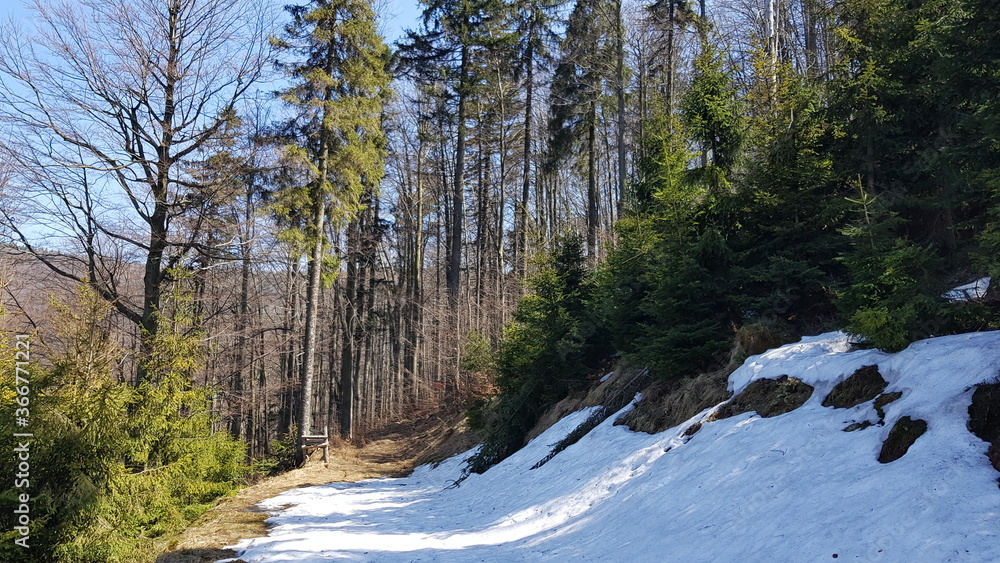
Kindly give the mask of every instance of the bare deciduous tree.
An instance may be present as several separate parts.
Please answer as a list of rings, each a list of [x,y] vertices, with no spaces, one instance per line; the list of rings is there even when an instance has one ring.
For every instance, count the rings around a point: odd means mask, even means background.
[[[220,194],[196,172],[196,156],[221,136],[236,117],[241,99],[261,77],[268,56],[265,23],[271,20],[261,10],[248,10],[241,0],[89,0],[78,3],[37,1],[33,5],[39,28],[30,34],[7,25],[0,34],[0,119],[11,129],[1,145],[6,158],[16,162],[21,198],[32,201],[18,214],[3,217],[19,243],[61,275],[89,283],[122,314],[140,327],[142,353],[147,352],[158,327],[158,310],[170,269],[202,244],[200,216]],[[141,296],[130,295],[115,274],[119,259],[143,263]],[[83,258],[79,268],[65,269],[49,258],[56,249]]]

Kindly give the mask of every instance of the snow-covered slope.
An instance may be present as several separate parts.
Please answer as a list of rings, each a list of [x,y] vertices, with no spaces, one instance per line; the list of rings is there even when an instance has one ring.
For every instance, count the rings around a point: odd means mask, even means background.
[[[847,338],[838,332],[817,336],[751,358],[730,377],[730,388],[738,393],[753,380],[789,375],[816,387],[810,399],[799,409],[767,420],[751,413],[707,423],[708,411],[677,427],[656,435],[634,433],[609,419],[537,470],[529,470],[558,441],[588,417],[588,410],[569,415],[512,457],[482,475],[472,475],[457,487],[449,486],[460,476],[464,455],[433,468],[421,467],[411,477],[294,489],[262,504],[272,514],[270,536],[241,542],[236,548],[245,562],[356,560],[360,561],[725,561],[1000,561],[1000,492],[996,473],[986,457],[987,444],[966,430],[967,412],[974,384],[994,380],[1000,373],[1000,332],[943,337],[922,341],[895,355],[872,350],[851,352]],[[902,391],[902,397],[885,408],[885,423],[849,433],[842,429],[854,422],[878,420],[872,401],[847,410],[820,405],[832,388],[862,366],[876,364],[889,385],[887,392]],[[927,420],[928,428],[901,459],[883,465],[876,460],[890,428],[902,415]],[[695,421],[706,421],[695,435],[684,438],[683,431]]]

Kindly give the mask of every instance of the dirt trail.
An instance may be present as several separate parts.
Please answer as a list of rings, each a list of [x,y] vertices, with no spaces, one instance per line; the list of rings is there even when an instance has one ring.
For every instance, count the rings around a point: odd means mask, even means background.
[[[293,488],[336,482],[352,482],[375,477],[408,475],[418,464],[441,460],[472,447],[477,442],[465,429],[461,416],[433,417],[400,424],[375,435],[363,448],[347,445],[331,446],[329,467],[324,467],[320,452],[316,452],[305,466],[265,480],[220,501],[219,505],[204,514],[171,543],[170,550],[157,557],[156,563],[209,563],[220,559],[236,557],[236,553],[222,547],[235,544],[241,539],[266,536],[267,530],[264,520],[269,516],[254,507],[257,503]]]

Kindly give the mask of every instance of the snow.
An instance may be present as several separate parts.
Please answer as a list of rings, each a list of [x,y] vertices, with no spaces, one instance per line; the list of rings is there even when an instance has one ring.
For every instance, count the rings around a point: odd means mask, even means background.
[[[966,301],[983,298],[990,286],[991,281],[991,277],[983,277],[973,282],[954,288],[943,295],[943,297],[951,301]]]
[[[1000,331],[935,338],[917,343],[894,355],[872,350],[852,351],[847,334],[828,333],[752,357],[730,377],[730,389],[738,391],[756,379],[790,375],[817,388],[800,409],[766,420],[752,413],[707,423],[710,408],[675,428],[653,435],[631,432],[610,418],[538,469],[529,469],[590,414],[589,409],[570,414],[503,463],[454,487],[468,453],[433,467],[420,467],[408,478],[332,484],[291,490],[260,505],[272,515],[268,537],[245,540],[234,547],[245,562],[398,561],[822,561],[1000,561],[1000,492],[996,473],[985,456],[988,445],[966,430],[967,411],[974,385],[1000,375]],[[886,423],[849,433],[842,429],[855,421],[878,421],[871,401],[848,410],[821,406],[830,389],[861,366],[877,364],[891,391],[902,391],[902,398],[885,407]],[[888,431],[900,416],[925,419],[929,428],[900,460],[881,465],[876,459]],[[682,432],[695,421],[703,421],[701,430],[689,438]]]

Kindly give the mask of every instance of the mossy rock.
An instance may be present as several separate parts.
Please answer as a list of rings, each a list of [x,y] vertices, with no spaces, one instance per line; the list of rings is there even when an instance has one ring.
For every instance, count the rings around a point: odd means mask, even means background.
[[[850,408],[874,399],[884,391],[888,384],[881,375],[876,365],[869,365],[858,369],[849,377],[836,385],[822,403],[824,407],[845,408]]]
[[[907,416],[899,419],[890,431],[888,436],[882,447],[878,460],[881,463],[889,463],[903,457],[918,438],[927,431],[927,422],[919,419],[914,420]]]
[[[800,380],[784,375],[777,379],[762,379],[751,382],[742,392],[727,403],[723,405],[712,415],[711,420],[720,420],[748,412],[754,411],[762,417],[767,418],[777,416],[795,410],[807,401],[812,394],[813,388]]]
[[[868,421],[859,422],[853,423],[843,429],[844,432],[852,432],[860,430],[873,426],[873,422]]]
[[[972,398],[972,402],[968,408],[969,418],[968,429],[982,440],[993,443],[1000,435],[1000,383],[978,384]]]
[[[896,392],[888,393],[880,395],[874,400],[874,407],[879,417],[880,421],[885,418],[884,408],[889,404],[901,398],[903,393],[898,391]]]

